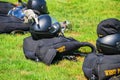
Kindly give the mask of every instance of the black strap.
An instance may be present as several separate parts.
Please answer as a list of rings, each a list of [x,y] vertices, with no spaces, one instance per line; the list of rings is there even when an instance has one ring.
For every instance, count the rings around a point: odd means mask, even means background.
[[[54,49],[49,49],[43,59],[43,62],[48,65],[50,65],[51,64],[53,60],[56,55],[57,51]]]
[[[81,47],[83,47],[87,46],[90,47],[92,51],[90,52],[92,53],[96,53],[97,51],[94,45],[88,42],[80,42],[79,44],[81,49]]]

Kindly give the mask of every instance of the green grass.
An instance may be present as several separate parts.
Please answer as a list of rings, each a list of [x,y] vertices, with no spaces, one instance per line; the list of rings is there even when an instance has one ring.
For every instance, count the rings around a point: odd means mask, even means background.
[[[4,34],[0,34],[0,80],[86,80],[84,77],[82,70],[83,57],[79,57],[78,62],[76,62],[65,60],[60,61],[58,64],[56,64],[49,66],[44,65],[46,64],[41,63],[37,63],[30,60],[28,60],[24,57],[23,48],[22,50],[23,43],[23,39],[26,37],[30,36],[29,32],[28,34],[22,35],[14,35]],[[119,6],[120,4],[120,0],[46,0],[47,2],[48,8],[51,16],[55,17],[59,22],[66,20],[70,21],[72,25],[72,31],[69,31],[64,34],[68,37],[69,36],[70,36],[80,41],[86,41],[91,43],[95,45],[97,37],[96,33],[96,29],[99,22],[105,19],[110,18],[115,18],[120,19],[120,10]],[[11,2],[16,3],[17,0],[1,0],[3,1],[7,1]],[[83,49],[84,51],[88,51],[88,49]]]

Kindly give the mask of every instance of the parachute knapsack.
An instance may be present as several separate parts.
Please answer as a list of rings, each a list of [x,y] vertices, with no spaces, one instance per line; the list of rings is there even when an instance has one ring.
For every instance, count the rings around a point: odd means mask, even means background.
[[[0,14],[8,14],[9,10],[13,8],[14,6],[15,8],[15,5],[11,3],[2,1],[0,1]]]
[[[27,24],[23,23],[23,21],[13,16],[1,15],[0,16],[0,34],[3,33],[11,33],[13,31],[28,31],[29,29],[29,24]]]
[[[104,55],[100,53],[96,54],[97,53],[92,53],[90,54],[89,54],[86,56],[84,61],[83,64],[82,69],[83,67],[83,71],[85,75],[88,80],[117,80],[115,79],[120,80],[120,77],[116,75],[120,75],[120,55]]]
[[[91,48],[93,50],[90,52],[94,52],[95,51],[95,47],[91,44],[87,42],[80,42],[72,38],[61,37],[59,36],[60,37],[49,38],[37,40],[33,40],[32,37],[28,37],[24,39],[23,48],[24,53],[26,58],[29,59],[36,61],[40,61],[48,65],[52,64],[54,62],[66,55],[74,55],[73,53],[74,51],[79,49],[81,47],[87,46]]]

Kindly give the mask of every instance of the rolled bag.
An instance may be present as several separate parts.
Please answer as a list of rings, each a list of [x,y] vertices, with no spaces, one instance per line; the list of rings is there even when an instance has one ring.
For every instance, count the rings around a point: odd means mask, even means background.
[[[90,54],[89,54],[85,57],[82,68],[85,76],[88,80],[117,80],[115,79],[120,80],[120,76],[117,75],[120,75],[120,55],[104,55],[101,53],[92,53]]]
[[[1,14],[0,15],[0,25],[1,23],[0,28],[0,34],[5,33],[11,33],[13,31],[29,31],[30,24],[24,23],[24,21],[20,19],[15,17],[16,16],[9,16]]]
[[[79,49],[79,48],[84,46],[88,46],[90,47],[92,51],[90,52],[95,52],[96,50],[94,46],[90,43],[86,42],[80,42],[72,38],[60,37],[49,38],[37,40],[33,40],[31,36],[26,38],[25,38],[23,42],[23,50],[26,58],[29,59],[36,61],[40,61],[48,65],[52,64],[53,60],[54,62],[55,57],[60,58],[58,57],[62,57],[66,55],[75,55],[73,54],[71,53],[74,52],[74,51]]]

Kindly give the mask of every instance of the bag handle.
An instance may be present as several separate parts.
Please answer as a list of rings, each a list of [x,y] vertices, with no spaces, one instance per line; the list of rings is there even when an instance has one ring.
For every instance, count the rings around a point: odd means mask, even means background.
[[[92,53],[96,53],[97,51],[97,50],[94,45],[88,42],[80,42],[79,44],[81,49],[81,47],[83,47],[87,46],[90,47],[92,51],[90,52]]]

